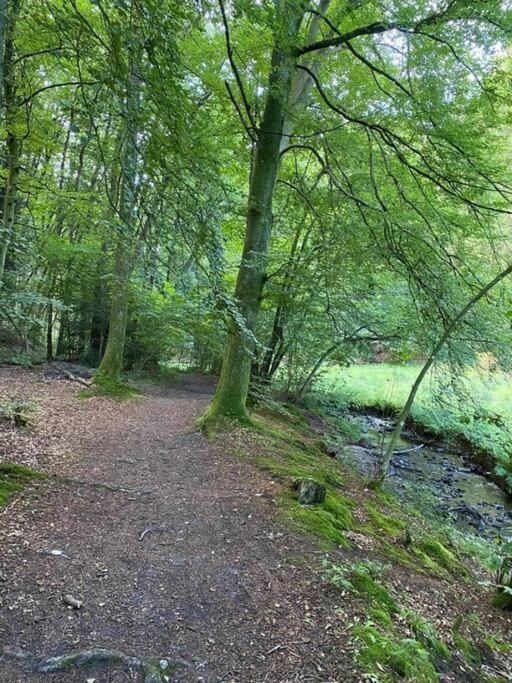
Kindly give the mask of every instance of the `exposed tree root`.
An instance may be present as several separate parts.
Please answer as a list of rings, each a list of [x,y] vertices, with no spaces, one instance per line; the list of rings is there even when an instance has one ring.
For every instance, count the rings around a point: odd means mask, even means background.
[[[135,494],[146,493],[143,490],[123,487],[106,483],[93,481],[84,480],[79,478],[69,477],[52,474],[47,478],[69,485],[74,485],[87,486],[96,489],[124,493]]]
[[[50,674],[68,671],[72,669],[89,670],[96,670],[112,666],[116,666],[132,670],[138,670],[142,675],[143,683],[163,683],[171,681],[173,673],[176,669],[176,665],[172,663],[167,659],[151,658],[141,658],[130,656],[120,651],[100,648],[88,650],[72,652],[62,655],[42,659],[29,652],[20,649],[4,648],[1,654],[22,661],[32,670],[38,673]]]

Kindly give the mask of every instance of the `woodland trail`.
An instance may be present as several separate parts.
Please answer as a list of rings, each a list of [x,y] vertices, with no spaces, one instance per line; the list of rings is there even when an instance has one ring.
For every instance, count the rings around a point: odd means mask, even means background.
[[[113,665],[92,673],[76,669],[44,675],[33,670],[40,658],[97,648],[115,649],[130,656],[164,658],[178,666],[170,681],[357,681],[350,654],[336,624],[336,594],[304,565],[318,561],[318,547],[293,533],[279,523],[274,499],[279,487],[267,476],[194,430],[194,423],[208,404],[213,386],[204,378],[188,375],[172,387],[149,387],[144,398],[120,404],[104,399],[78,399],[78,389],[64,381],[57,401],[68,405],[68,419],[55,409],[41,418],[42,431],[58,419],[59,458],[48,461],[49,480],[31,485],[0,512],[0,645],[3,651],[18,655],[0,657],[0,682],[60,682],[93,680],[97,683],[144,680],[140,671]],[[67,593],[84,602],[79,611],[62,603]],[[44,381],[31,373],[36,389]],[[43,400],[49,382],[39,388]],[[52,550],[62,551],[63,555],[48,554]]]

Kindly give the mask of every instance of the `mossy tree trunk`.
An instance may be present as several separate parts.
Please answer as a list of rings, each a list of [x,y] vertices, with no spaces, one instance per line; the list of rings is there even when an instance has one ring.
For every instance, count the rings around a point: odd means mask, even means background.
[[[298,32],[305,10],[306,2],[279,2],[276,34],[267,94],[262,120],[259,128],[249,188],[245,238],[241,264],[239,268],[235,292],[240,318],[232,320],[228,334],[218,386],[209,413],[211,417],[224,416],[240,419],[247,419],[246,402],[249,388],[254,342],[254,335],[266,273],[265,271],[272,226],[272,204],[279,167],[288,102],[291,94],[295,63],[295,49]]]
[[[8,137],[6,143],[6,151],[5,155],[7,174],[4,192],[3,212],[1,226],[1,230],[2,236],[0,250],[0,287],[3,285],[5,266],[7,255],[11,243],[15,223],[19,173],[20,165],[20,150],[21,144],[14,134],[8,133]]]
[[[15,221],[19,173],[20,169],[21,143],[15,132],[16,125],[15,86],[14,62],[15,52],[14,36],[16,23],[19,14],[20,6],[19,0],[14,0],[3,7],[0,3],[1,21],[1,39],[2,43],[1,66],[2,80],[0,84],[2,91],[1,124],[7,132],[3,162],[4,168],[5,184],[3,190],[2,218],[0,226],[0,287],[3,287],[4,272],[7,255],[11,242]]]
[[[106,379],[115,382],[119,381],[122,372],[129,297],[130,277],[132,269],[132,255],[133,249],[130,241],[120,236],[117,242],[115,257],[108,336],[104,354],[94,379],[100,382]]]
[[[108,336],[103,357],[94,380],[100,383],[105,381],[118,382],[122,373],[130,288],[130,280],[134,265],[136,206],[137,166],[138,162],[137,139],[138,127],[137,123],[140,98],[140,85],[137,69],[138,60],[136,55],[130,54],[129,63],[130,72],[127,79],[124,115],[126,128],[121,151],[121,178],[119,190],[119,204],[117,232],[115,247],[114,266]]]
[[[4,77],[4,60],[5,54],[6,34],[8,11],[8,0],[0,0],[0,84],[3,83]],[[0,120],[3,115],[3,105],[4,103],[3,92],[0,87]]]

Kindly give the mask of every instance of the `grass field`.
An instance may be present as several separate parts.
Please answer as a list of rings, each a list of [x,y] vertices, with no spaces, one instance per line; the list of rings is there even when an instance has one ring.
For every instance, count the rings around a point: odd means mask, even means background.
[[[332,394],[336,394],[358,405],[389,405],[402,406],[421,367],[420,365],[370,364],[353,365],[348,368],[332,367],[327,369],[317,383],[317,390]],[[471,372],[464,381],[466,391],[476,404],[494,413],[500,414],[512,425],[512,376],[503,373]],[[419,390],[416,401],[418,405],[429,403],[432,397],[442,391],[442,382],[448,378],[445,373],[437,371],[426,376]]]

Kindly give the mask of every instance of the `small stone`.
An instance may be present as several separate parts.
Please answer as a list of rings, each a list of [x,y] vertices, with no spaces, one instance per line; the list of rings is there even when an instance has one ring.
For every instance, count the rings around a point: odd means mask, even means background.
[[[296,481],[294,487],[298,492],[298,502],[304,505],[310,505],[324,502],[326,495],[326,487],[312,479],[301,479]]]

